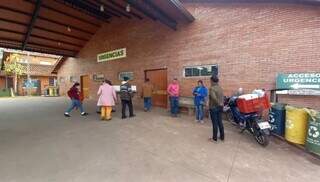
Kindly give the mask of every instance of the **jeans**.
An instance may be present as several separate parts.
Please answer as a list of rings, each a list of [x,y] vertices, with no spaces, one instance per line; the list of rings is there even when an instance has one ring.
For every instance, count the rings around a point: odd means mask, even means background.
[[[152,106],[152,102],[151,97],[144,97],[144,108],[149,111],[150,110]]]
[[[223,110],[222,106],[217,106],[219,107],[214,107],[210,109],[210,115],[212,122],[213,130],[213,134],[212,138],[215,140],[217,140],[217,135],[219,129],[220,136],[220,139],[223,140],[224,140],[224,127],[222,121],[222,110]]]
[[[79,100],[73,99],[71,100],[71,104],[65,112],[69,113],[75,108],[79,108],[81,113],[85,112],[84,111],[82,104]]]
[[[129,110],[130,116],[134,116],[133,111],[133,107],[132,100],[121,100],[122,106],[122,118],[125,118],[126,116],[126,106],[128,106]]]
[[[170,95],[170,100],[171,114],[176,115],[178,114],[179,110],[179,97],[171,96]]]
[[[201,121],[203,120],[204,116],[204,106],[201,104],[197,105],[195,105],[196,116],[196,120]]]

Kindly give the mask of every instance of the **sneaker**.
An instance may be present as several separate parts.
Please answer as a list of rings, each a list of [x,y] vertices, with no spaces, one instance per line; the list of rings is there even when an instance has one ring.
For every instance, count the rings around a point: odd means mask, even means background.
[[[64,115],[66,117],[70,117],[70,114],[67,112],[65,112]]]
[[[204,121],[202,120],[200,120],[200,124],[204,124]]]
[[[81,116],[87,116],[89,114],[85,112],[83,112],[82,111]]]
[[[217,142],[217,139],[211,138],[207,139],[211,142]]]
[[[176,114],[172,114],[172,118],[173,117],[175,118],[179,116]]]
[[[195,122],[198,123],[200,121],[196,119]]]
[[[132,115],[128,116],[130,117],[135,117],[137,115],[134,114]]]
[[[126,116],[122,116],[122,119],[126,119],[127,117]]]

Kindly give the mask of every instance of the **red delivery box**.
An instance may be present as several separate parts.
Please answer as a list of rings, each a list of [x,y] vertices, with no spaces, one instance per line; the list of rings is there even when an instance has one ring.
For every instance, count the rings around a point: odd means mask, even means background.
[[[241,113],[250,113],[264,111],[262,110],[268,109],[271,107],[270,102],[266,94],[263,95],[265,96],[259,97],[258,95],[254,94],[248,94],[240,96],[239,97],[237,100],[237,105]]]

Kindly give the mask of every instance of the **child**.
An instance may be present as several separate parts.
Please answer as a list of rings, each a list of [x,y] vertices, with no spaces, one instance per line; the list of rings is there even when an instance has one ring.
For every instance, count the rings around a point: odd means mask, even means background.
[[[78,108],[79,108],[82,116],[86,116],[88,114],[85,112],[84,111],[81,100],[80,95],[79,89],[80,85],[77,81],[69,90],[68,93],[67,93],[71,100],[71,104],[67,110],[66,110],[64,114],[66,117],[70,117],[70,113],[73,109]]]

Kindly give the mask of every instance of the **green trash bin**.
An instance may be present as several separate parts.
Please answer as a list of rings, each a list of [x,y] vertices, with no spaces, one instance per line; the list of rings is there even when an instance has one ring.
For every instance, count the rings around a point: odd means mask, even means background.
[[[306,145],[306,149],[309,151],[318,155],[320,155],[320,112],[318,112],[314,110],[309,110],[308,130],[307,134]]]
[[[279,136],[284,136],[285,128],[286,115],[285,104],[275,103],[277,104],[273,104],[269,113],[270,122],[271,128],[272,133],[273,133]]]
[[[50,87],[49,90],[49,96],[53,96],[53,88]]]
[[[57,96],[57,89],[55,88],[53,88],[53,95],[51,96]]]

